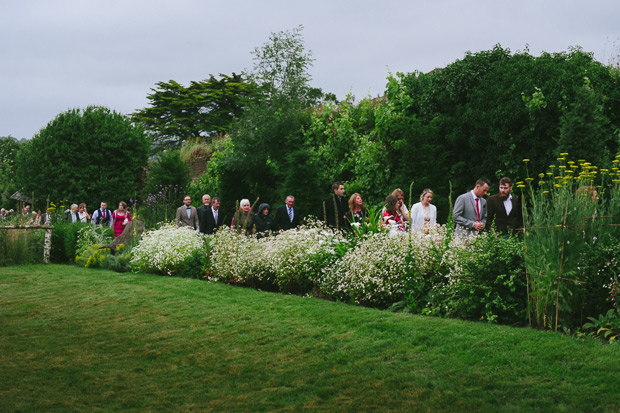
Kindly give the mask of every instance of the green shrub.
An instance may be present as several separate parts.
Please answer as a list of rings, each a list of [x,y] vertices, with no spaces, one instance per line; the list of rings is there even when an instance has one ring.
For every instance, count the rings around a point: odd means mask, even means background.
[[[201,279],[205,277],[205,272],[208,262],[207,256],[205,250],[194,250],[189,257],[186,258],[178,268],[177,275],[181,277],[192,278],[197,278]]]
[[[77,223],[57,222],[52,232],[52,246],[50,254],[50,262],[63,263],[73,262],[77,254],[77,247],[78,235],[81,229],[91,225],[91,224],[79,222]]]
[[[110,248],[102,248],[103,245],[99,244],[94,244],[85,248],[80,255],[77,256],[75,260],[76,264],[89,268],[101,268],[119,272],[127,272],[131,271],[131,267],[130,263],[131,259],[131,249],[126,247],[122,244],[117,245],[115,255],[112,255]]]
[[[598,318],[588,317],[590,322],[583,325],[583,329],[590,330],[590,336],[601,338],[611,343],[618,343],[620,338],[620,312],[616,308],[612,309],[609,309],[606,314],[601,314]]]
[[[445,282],[437,284],[430,297],[430,308],[443,315],[470,320],[483,320],[505,324],[524,325],[527,319],[527,288],[522,243],[515,237],[506,239],[493,232],[472,239],[470,245],[465,248],[452,249],[450,258],[452,270]]]
[[[120,243],[116,248],[116,252],[114,255],[110,254],[106,256],[104,266],[109,270],[121,273],[128,272],[132,271],[131,262],[132,254],[132,250],[131,246],[126,246]]]
[[[100,225],[87,225],[81,227],[78,232],[76,247],[76,256],[80,255],[90,246],[94,244],[106,245],[112,241],[114,234],[113,229],[108,226]]]
[[[177,195],[181,197],[170,201],[180,205],[185,191],[189,182],[189,170],[187,165],[181,158],[179,150],[173,150],[160,153],[150,167],[147,177],[147,181],[143,192],[145,198],[153,194],[158,194],[161,188],[178,187],[179,190]]]

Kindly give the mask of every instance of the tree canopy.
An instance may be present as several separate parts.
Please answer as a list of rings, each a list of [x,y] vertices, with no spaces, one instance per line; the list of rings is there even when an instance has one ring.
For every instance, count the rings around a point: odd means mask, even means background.
[[[33,195],[38,207],[44,207],[47,199],[54,202],[64,200],[70,203],[85,202],[91,207],[105,201],[112,205],[122,200],[127,201],[131,198],[136,198],[140,186],[150,147],[150,141],[142,128],[133,124],[128,117],[101,106],[90,106],[85,109],[73,109],[60,114],[23,146],[18,154],[18,180],[24,194]]]
[[[157,88],[151,89],[153,93],[147,96],[151,106],[137,111],[131,115],[134,121],[142,123],[147,131],[151,134],[156,150],[178,148],[181,144],[189,139],[203,138],[208,144],[213,136],[227,132],[234,118],[241,115],[256,89],[254,84],[243,76],[234,73],[230,76],[221,74],[218,80],[212,74],[207,80],[193,81],[186,87],[173,80],[156,83]]]

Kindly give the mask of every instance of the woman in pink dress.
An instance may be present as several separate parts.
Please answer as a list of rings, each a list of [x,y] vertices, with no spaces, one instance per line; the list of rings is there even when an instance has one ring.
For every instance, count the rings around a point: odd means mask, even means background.
[[[127,204],[122,201],[119,204],[118,209],[114,211],[113,216],[112,214],[113,220],[113,225],[115,237],[118,237],[124,230],[127,223],[132,221],[130,214],[126,210]]]

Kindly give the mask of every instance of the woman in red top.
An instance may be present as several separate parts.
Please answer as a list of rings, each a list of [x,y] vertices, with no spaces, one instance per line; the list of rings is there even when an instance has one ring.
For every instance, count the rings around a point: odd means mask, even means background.
[[[384,227],[388,226],[395,227],[397,230],[404,231],[403,223],[397,211],[397,206],[399,202],[398,197],[394,195],[388,195],[385,200],[385,210],[382,219],[382,226]]]
[[[122,201],[119,204],[118,208],[113,214],[113,225],[115,237],[118,237],[124,230],[127,223],[132,221],[130,214],[126,210],[127,204]]]

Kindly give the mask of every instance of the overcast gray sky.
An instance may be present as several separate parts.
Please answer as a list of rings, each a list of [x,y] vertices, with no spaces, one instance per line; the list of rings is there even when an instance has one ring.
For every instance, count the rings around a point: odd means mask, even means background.
[[[560,52],[578,44],[604,64],[618,60],[620,41],[620,0],[593,0],[589,2],[569,0],[470,0],[379,1],[353,0],[274,1],[152,0],[3,0],[0,5],[0,135],[29,139],[58,114],[72,108],[101,105],[126,114],[147,106],[147,95],[157,82],[173,79],[187,86],[191,80],[202,80],[213,74],[239,72],[253,67],[251,51],[268,41],[270,33],[295,28],[302,23],[306,47],[313,52],[312,85],[336,94],[341,100],[349,92],[359,98],[383,94],[387,73],[423,71],[445,66],[471,52],[488,50],[498,43],[514,52],[529,47],[530,53]]]

